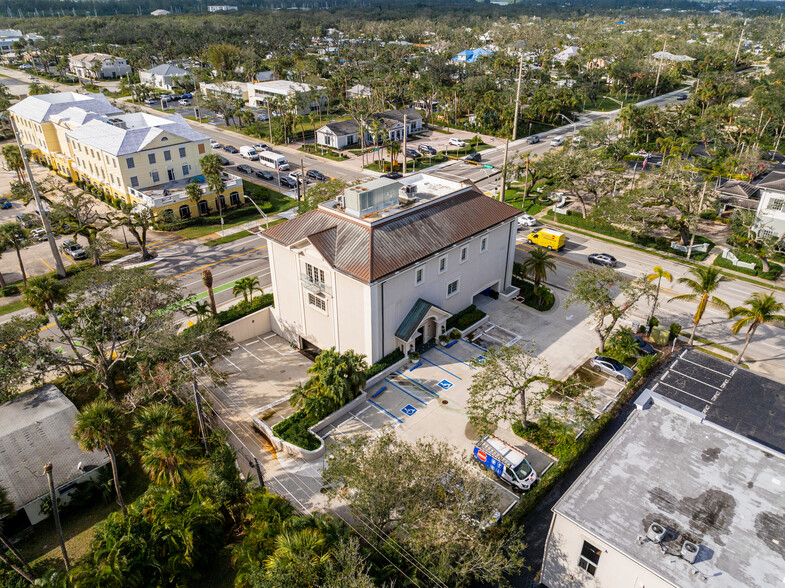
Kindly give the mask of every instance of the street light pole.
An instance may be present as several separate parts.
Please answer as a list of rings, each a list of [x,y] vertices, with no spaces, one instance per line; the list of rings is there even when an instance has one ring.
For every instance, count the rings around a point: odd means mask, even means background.
[[[519,64],[519,68],[517,84],[516,98],[515,105],[514,122],[512,135],[512,139],[514,142],[517,138],[517,130],[519,111],[520,101],[521,83],[522,79],[523,57],[523,52],[521,52]]]
[[[56,267],[57,274],[61,278],[65,278],[67,274],[56,244],[55,238],[52,232],[47,213],[44,209],[42,203],[23,144],[22,144],[14,118],[11,116],[11,124],[16,140],[25,168],[42,222]]]

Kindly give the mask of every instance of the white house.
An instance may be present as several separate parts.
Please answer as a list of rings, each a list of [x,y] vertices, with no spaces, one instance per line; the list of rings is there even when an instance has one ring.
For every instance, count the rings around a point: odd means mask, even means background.
[[[237,11],[239,6],[233,5],[208,5],[207,8],[208,12],[220,12]]]
[[[353,86],[346,91],[347,95],[352,98],[367,98],[372,95],[372,91],[369,87],[359,84]]]
[[[204,95],[208,96],[213,95],[221,95],[240,100],[247,103],[249,94],[249,84],[245,82],[231,81],[224,81],[216,83],[209,83],[201,84],[201,88]]]
[[[565,63],[571,58],[578,55],[580,48],[573,46],[568,46],[563,50],[555,55],[554,60]]]
[[[115,79],[130,74],[132,70],[126,59],[115,57],[107,54],[99,53],[87,53],[76,55],[69,57],[69,71],[80,78],[91,79]],[[100,64],[100,69],[96,70],[97,64]]]
[[[379,113],[372,114],[366,122],[365,137],[366,143],[373,143],[371,130],[375,121],[379,122],[381,126],[377,142],[402,141],[404,133],[404,114],[406,118],[407,137],[422,130],[423,126],[422,116],[414,109],[404,109],[402,110],[389,110]],[[353,120],[345,121],[331,121],[316,130],[316,144],[339,149],[359,142],[359,128],[357,123]]]
[[[248,84],[248,104],[253,107],[267,108],[269,100],[286,100],[293,97],[298,99],[297,113],[301,116],[325,107],[328,99],[322,94],[326,88],[319,86],[314,86],[307,84],[285,80],[271,80]]]
[[[78,409],[55,385],[47,384],[0,405],[0,486],[4,487],[18,514],[26,517],[31,525],[47,519],[48,515],[41,512],[42,503],[49,497],[48,481],[43,474],[43,466],[51,461],[55,488],[63,503],[67,503],[70,495],[79,484],[98,479],[102,469],[110,460],[104,451],[84,452],[71,437]]]
[[[5,54],[11,53],[14,51],[13,44],[19,41],[30,42],[41,41],[45,38],[35,33],[29,34],[24,34],[22,31],[14,29],[0,29],[0,53]]]
[[[785,171],[773,171],[757,184],[759,199],[755,229],[759,236],[781,238],[785,232]]]
[[[262,234],[267,238],[272,285],[276,300],[273,330],[303,349],[314,351],[335,347],[341,351],[352,349],[374,362],[397,348],[407,352],[429,342],[445,332],[446,319],[470,305],[477,296],[496,294],[509,299],[519,291],[511,285],[518,210],[484,195],[473,183],[453,181],[425,174],[417,174],[397,181],[382,178],[347,188],[337,199],[323,203],[315,210],[268,229]]]
[[[170,11],[168,11],[164,9],[159,9],[152,11],[150,14],[154,16],[165,16],[170,14]]]
[[[541,583],[550,588],[701,588],[770,587],[780,585],[785,575],[783,514],[785,510],[785,455],[781,423],[785,417],[784,385],[687,347],[665,365],[635,402],[635,408],[618,431],[555,504],[543,558]]]
[[[163,64],[150,69],[140,72],[140,82],[153,87],[170,91],[175,87],[179,80],[188,77],[193,78],[192,74],[186,70],[171,64]]]

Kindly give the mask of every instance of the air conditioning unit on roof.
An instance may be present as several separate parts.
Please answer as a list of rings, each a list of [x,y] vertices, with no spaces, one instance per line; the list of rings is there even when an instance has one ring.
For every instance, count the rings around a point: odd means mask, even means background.
[[[692,542],[685,540],[682,546],[680,556],[692,565],[696,560],[700,551],[700,546]]]
[[[657,543],[661,543],[666,531],[663,526],[655,522],[652,522],[649,527],[646,534],[647,538],[653,542]]]

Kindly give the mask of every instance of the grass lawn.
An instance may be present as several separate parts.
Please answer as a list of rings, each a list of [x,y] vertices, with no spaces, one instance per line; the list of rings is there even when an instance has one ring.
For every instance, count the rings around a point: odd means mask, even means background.
[[[537,198],[530,196],[524,201],[523,196],[523,192],[515,189],[505,189],[505,203],[518,208],[531,215],[535,215],[549,206],[537,203]]]
[[[235,241],[246,237],[252,234],[250,231],[244,230],[239,232],[205,242],[204,245],[209,246],[215,246]]]
[[[336,153],[329,149],[322,149],[318,147],[314,146],[305,146],[298,148],[298,151],[321,157],[335,161],[343,161],[349,158],[345,154]]]
[[[0,306],[0,316],[26,308],[26,305],[22,300],[15,302]]]
[[[441,156],[433,157],[429,158],[424,156],[415,160],[407,159],[407,173],[425,169],[434,165],[447,161],[447,157]],[[364,166],[364,168],[373,171],[386,173],[389,172],[389,160],[385,160],[383,166],[380,166],[378,161]],[[399,160],[395,166],[397,171],[402,171],[402,164]]]

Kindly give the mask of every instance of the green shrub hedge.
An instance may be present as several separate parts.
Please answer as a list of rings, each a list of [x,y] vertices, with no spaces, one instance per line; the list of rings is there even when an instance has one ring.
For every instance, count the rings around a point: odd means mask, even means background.
[[[394,351],[388,354],[372,365],[366,370],[365,375],[366,379],[369,379],[393,365],[405,357],[403,353],[400,349],[395,349]]]
[[[459,330],[463,330],[469,327],[486,316],[486,313],[479,309],[473,304],[472,304],[449,318],[446,323],[447,331],[455,328]]]
[[[303,410],[299,410],[273,427],[274,434],[281,439],[304,449],[311,451],[317,449],[320,445],[320,440],[307,429],[317,423],[309,418]]]
[[[626,241],[642,246],[673,254],[685,258],[687,254],[671,248],[669,239],[621,229],[607,223],[590,219],[585,219],[579,214],[569,211],[565,214],[556,214],[552,211],[548,213],[548,218],[560,223]],[[691,259],[697,261],[703,261],[708,257],[708,253],[715,245],[712,240],[696,234],[694,244],[709,243],[708,252],[692,252]]]
[[[769,271],[763,272],[762,262],[759,257],[739,250],[733,250],[733,252],[741,261],[746,262],[753,263],[757,266],[753,269],[736,266],[729,260],[719,256],[714,260],[713,264],[726,269],[733,270],[747,275],[754,276],[769,280],[777,280],[783,272],[783,267],[777,263],[769,262]]]
[[[249,301],[243,300],[226,310],[219,312],[214,316],[220,327],[266,307],[273,305],[274,302],[273,293],[267,293],[253,298]]]

